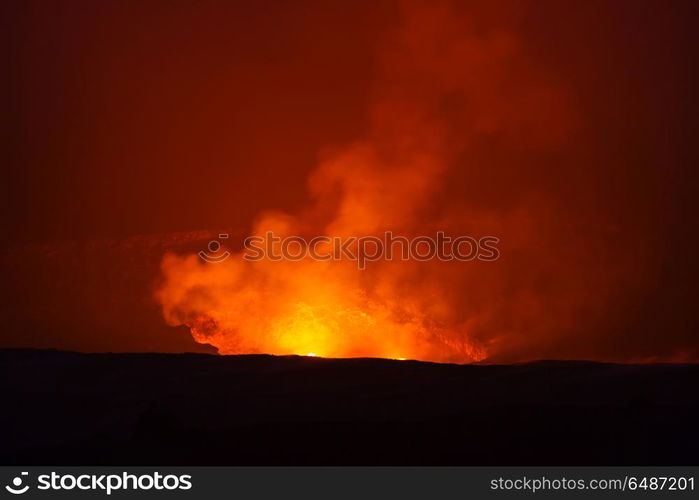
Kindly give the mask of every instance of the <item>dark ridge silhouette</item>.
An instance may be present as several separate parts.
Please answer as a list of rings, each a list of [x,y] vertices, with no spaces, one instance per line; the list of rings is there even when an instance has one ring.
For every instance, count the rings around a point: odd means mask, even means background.
[[[699,455],[699,365],[665,364],[627,365],[572,361],[548,361],[511,365],[453,365],[378,359],[328,359],[293,356],[279,357],[265,355],[221,356],[202,354],[85,354],[47,350],[0,350],[0,384],[5,400],[0,417],[1,464],[261,465],[433,464],[464,465],[677,465],[694,463]]]

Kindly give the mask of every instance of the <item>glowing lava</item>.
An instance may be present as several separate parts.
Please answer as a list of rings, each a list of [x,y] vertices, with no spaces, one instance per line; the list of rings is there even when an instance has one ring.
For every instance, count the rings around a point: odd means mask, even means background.
[[[251,235],[262,237],[270,230],[278,237],[301,236],[307,241],[316,236],[362,237],[390,232],[408,237],[435,234],[437,230],[456,235],[507,235],[503,259],[495,263],[398,260],[373,262],[364,270],[358,270],[356,262],[300,260],[246,262],[239,253],[220,263],[203,263],[197,255],[166,255],[162,263],[163,281],[157,293],[168,325],[188,325],[196,342],[214,345],[221,354],[258,353],[429,360],[444,362],[470,362],[484,359],[491,352],[519,352],[519,346],[544,342],[572,326],[583,329],[603,301],[601,295],[616,278],[611,273],[581,268],[580,262],[590,260],[589,249],[583,257],[571,250],[583,246],[571,244],[555,254],[542,256],[542,251],[556,252],[559,248],[556,206],[520,194],[516,185],[509,190],[512,199],[493,212],[482,199],[471,204],[460,196],[441,197],[450,168],[476,173],[467,179],[480,179],[479,167],[462,158],[479,138],[488,144],[547,148],[566,135],[569,112],[566,100],[510,33],[499,29],[475,29],[467,15],[455,16],[447,4],[407,2],[402,25],[379,51],[377,77],[368,114],[369,127],[362,139],[326,154],[309,179],[310,205],[296,214],[264,213],[255,221]]]

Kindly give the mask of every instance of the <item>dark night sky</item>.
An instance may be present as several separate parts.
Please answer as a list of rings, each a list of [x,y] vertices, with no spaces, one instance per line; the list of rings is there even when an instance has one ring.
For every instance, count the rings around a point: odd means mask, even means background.
[[[388,2],[281,2],[263,7],[256,2],[25,2],[3,3],[6,68],[4,80],[6,142],[5,179],[5,235],[14,241],[129,235],[245,224],[263,207],[292,208],[304,201],[306,177],[322,148],[355,139],[366,125],[366,99],[375,69],[375,47],[395,19],[395,7]],[[696,9],[693,2],[586,2],[582,5],[540,1],[537,6],[507,2],[472,10],[487,22],[501,18],[517,30],[536,60],[554,69],[575,96],[593,130],[595,146],[604,150],[610,164],[595,169],[602,198],[622,187],[619,197],[636,196],[659,178],[668,185],[668,223],[672,225],[690,209],[684,196],[693,171],[691,163],[695,37],[692,22]],[[645,207],[653,217],[655,205]]]

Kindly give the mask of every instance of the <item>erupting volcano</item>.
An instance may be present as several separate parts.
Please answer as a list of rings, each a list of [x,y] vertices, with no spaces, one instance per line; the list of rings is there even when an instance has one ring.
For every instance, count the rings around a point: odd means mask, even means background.
[[[502,257],[498,262],[377,261],[360,271],[354,262],[312,260],[246,262],[241,251],[222,263],[204,263],[195,255],[166,255],[162,262],[163,280],[157,294],[169,325],[188,325],[196,342],[214,345],[221,354],[261,353],[353,357],[405,358],[446,362],[469,362],[501,358],[524,359],[546,353],[559,335],[572,338],[583,329],[599,326],[606,296],[627,285],[634,271],[622,258],[611,267],[621,248],[588,244],[604,221],[593,204],[571,212],[564,193],[546,193],[498,175],[509,168],[499,160],[493,164],[475,154],[488,144],[494,157],[502,150],[515,151],[505,162],[522,163],[522,156],[558,150],[576,135],[576,107],[555,75],[541,67],[525,50],[516,35],[504,27],[477,28],[468,15],[456,15],[447,4],[404,3],[398,27],[386,36],[378,56],[366,136],[351,144],[327,149],[308,183],[313,203],[298,213],[267,212],[257,217],[252,234],[262,237],[270,231],[280,237],[344,237],[378,235],[387,230],[413,238],[440,230],[454,234],[491,235],[502,240]],[[481,180],[481,191],[471,199],[449,193],[452,184],[473,181],[481,170],[495,170],[495,175]],[[574,357],[577,350],[569,348],[561,357]]]
[[[85,352],[184,352],[386,358],[459,363],[507,363],[546,359],[618,362],[692,362],[699,359],[696,302],[698,232],[693,218],[696,178],[692,108],[693,29],[690,2],[659,8],[653,1],[606,4],[546,0],[525,6],[519,1],[475,2],[403,0],[336,2],[283,2],[270,9],[238,2],[146,6],[87,2],[65,9],[30,0],[6,8],[19,69],[13,83],[15,135],[8,135],[6,243],[1,252],[4,285],[2,347],[61,348]],[[335,251],[335,242],[384,240],[388,235],[419,244],[406,259],[402,243],[362,258],[316,258],[308,250]],[[420,257],[439,234],[478,245],[471,258]],[[300,257],[249,259],[251,237],[259,248],[277,248],[273,238],[284,239]],[[206,247],[214,239],[223,246],[219,252]],[[349,253],[363,254],[354,242]]]
[[[143,1],[0,2],[6,52],[3,204],[0,388],[7,401],[0,424],[0,465],[184,465],[410,465],[683,465],[699,457],[699,309],[699,229],[696,222],[696,46],[696,1],[435,0]],[[306,480],[282,486],[305,496]],[[204,474],[194,495],[210,490]]]

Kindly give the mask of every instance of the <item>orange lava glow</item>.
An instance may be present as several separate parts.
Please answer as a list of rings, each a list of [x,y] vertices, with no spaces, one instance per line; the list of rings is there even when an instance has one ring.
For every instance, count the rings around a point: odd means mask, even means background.
[[[451,316],[451,306],[443,297],[446,284],[430,276],[428,266],[409,262],[381,263],[361,272],[353,261],[245,262],[239,254],[223,263],[207,266],[196,257],[167,255],[162,264],[165,281],[158,294],[168,323],[188,325],[195,340],[215,346],[221,354],[256,353],[315,355],[325,357],[363,357],[404,358],[465,362],[484,359],[485,349],[470,338],[467,323],[456,324]],[[512,42],[496,33],[486,38],[457,38],[458,26],[449,26],[448,10],[421,7],[408,10],[408,19],[380,59],[382,66],[370,115],[373,123],[368,137],[327,157],[310,178],[310,188],[316,203],[301,215],[265,214],[258,219],[253,233],[261,235],[270,230],[280,237],[296,235],[363,236],[390,230],[410,234],[420,230],[420,211],[428,208],[450,156],[442,123],[433,114],[433,107],[442,94],[460,89],[468,91],[471,72],[487,70],[486,57],[506,58]],[[426,28],[433,45],[425,47],[420,40]],[[444,54],[444,41],[452,47]]]
[[[164,304],[178,304],[174,309],[166,308],[166,317],[171,324],[186,323],[196,341],[216,346],[221,354],[255,353],[288,354],[327,357],[369,357],[427,359],[464,362],[482,359],[485,353],[465,339],[459,342],[450,341],[443,330],[430,323],[431,319],[424,311],[423,306],[395,289],[395,283],[370,295],[361,283],[361,274],[352,263],[334,262],[248,262],[235,258],[222,264],[205,265],[195,256],[167,256],[162,266],[168,282],[159,295]],[[182,304],[187,308],[183,317]]]
[[[699,33],[694,24],[697,2],[516,0],[305,0],[281,2],[199,1],[54,2],[28,0],[0,3],[8,53],[6,82],[3,237],[0,253],[3,292],[0,347],[68,350],[81,352],[252,353],[325,357],[369,356],[462,363],[516,363],[542,359],[652,363],[699,362],[699,231],[696,227],[696,55]],[[248,261],[245,237],[265,237],[268,231],[310,242],[317,238],[421,238],[449,237],[498,238],[496,261],[376,260],[362,264],[350,260]]]
[[[469,137],[485,129],[527,128],[528,140],[536,144],[556,142],[567,127],[568,108],[555,87],[540,75],[516,75],[526,83],[527,92],[508,86],[520,59],[516,39],[499,31],[477,35],[452,17],[447,6],[408,5],[402,24],[379,55],[380,69],[370,112],[371,126],[366,138],[327,155],[310,178],[309,186],[315,203],[300,214],[267,213],[259,216],[252,234],[262,235],[269,230],[282,237],[293,235],[366,236],[389,230],[412,236],[430,229],[470,230],[481,234],[498,231],[502,227],[480,213],[465,229],[448,216],[426,225],[423,218],[438,197],[443,175],[461,149],[468,147]],[[315,355],[326,357],[361,357],[404,358],[450,362],[471,362],[485,359],[494,338],[477,340],[470,331],[486,318],[490,311],[462,314],[453,298],[454,278],[463,285],[473,279],[484,280],[481,264],[467,263],[377,262],[365,271],[358,271],[354,262],[278,261],[245,262],[239,254],[222,263],[205,264],[196,256],[167,255],[162,262],[164,282],[158,293],[168,324],[188,326],[196,342],[214,345],[221,354],[256,353]],[[450,96],[462,96],[468,110],[461,136],[455,143],[439,110]],[[529,102],[544,97],[547,107],[534,110]],[[514,226],[524,224],[518,215],[504,214]]]
[[[506,174],[509,163],[518,164],[520,151],[552,151],[569,140],[576,127],[576,109],[558,80],[538,66],[511,31],[497,27],[477,30],[467,15],[455,16],[448,6],[434,3],[406,3],[399,27],[389,36],[377,56],[377,70],[365,134],[354,143],[325,151],[309,180],[310,205],[297,213],[266,212],[257,217],[251,234],[261,236],[271,230],[278,236],[368,236],[390,231],[410,237],[444,231],[452,235],[497,236],[502,238],[502,257],[498,262],[378,261],[359,271],[354,261],[245,261],[240,252],[221,263],[203,263],[197,255],[166,255],[162,262],[162,282],[156,293],[168,325],[188,325],[196,342],[215,346],[221,354],[256,353],[311,355],[322,357],[375,357],[464,363],[500,359],[516,360],[554,355],[588,357],[590,343],[561,341],[591,330],[604,313],[605,298],[615,294],[618,286],[628,286],[630,259],[615,259],[614,247],[597,245],[584,231],[608,231],[603,225],[578,222],[599,219],[599,209],[594,203],[562,216],[567,197],[552,188],[546,197],[519,189],[527,175],[510,179],[497,175],[481,184],[499,202],[488,205],[486,196],[475,190],[473,201],[448,191],[454,175],[477,180],[495,167]],[[492,155],[505,147],[516,153],[493,167],[472,150],[481,142],[492,144]],[[540,181],[554,183],[555,170]],[[586,180],[582,175],[575,188]]]

